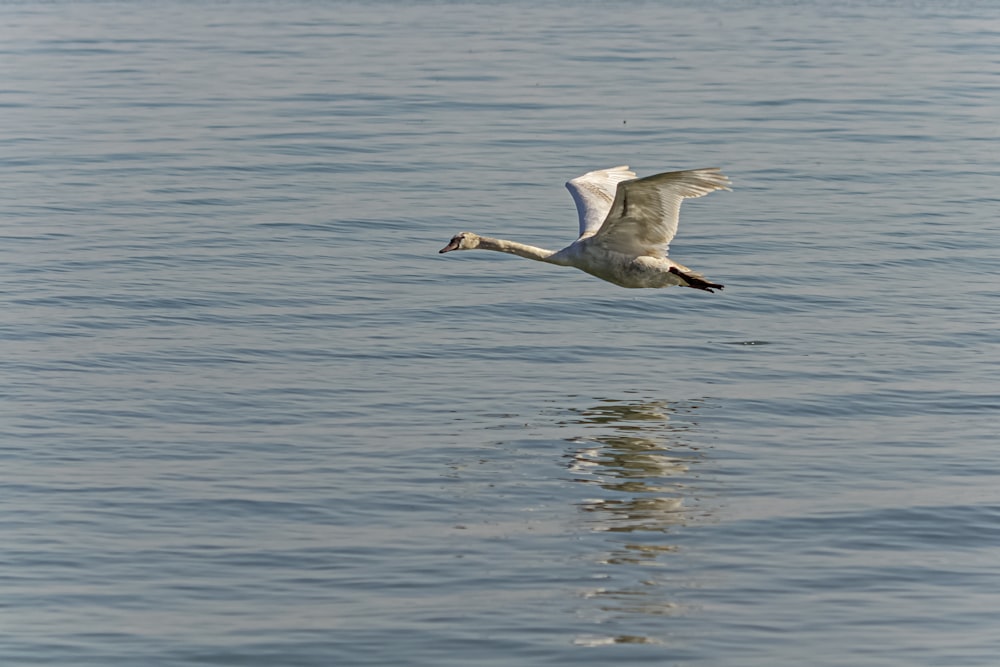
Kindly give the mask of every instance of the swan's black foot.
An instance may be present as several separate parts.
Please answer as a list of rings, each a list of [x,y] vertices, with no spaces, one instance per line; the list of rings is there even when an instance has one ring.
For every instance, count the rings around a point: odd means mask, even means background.
[[[672,266],[668,271],[683,279],[689,287],[706,291],[712,292],[716,289],[722,290],[724,285],[707,281],[691,274],[687,274]]]

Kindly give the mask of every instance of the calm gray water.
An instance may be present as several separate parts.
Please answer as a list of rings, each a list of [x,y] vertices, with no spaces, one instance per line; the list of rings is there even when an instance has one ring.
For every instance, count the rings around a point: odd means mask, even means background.
[[[228,665],[489,665],[994,666],[1000,655],[1000,195],[1000,9],[993,2],[826,2],[498,3],[168,2],[25,2],[0,4],[0,329],[2,469],[0,496],[0,660],[4,665],[145,666]],[[719,165],[735,189],[686,203],[672,255],[727,286],[724,292],[622,290],[581,273],[493,253],[436,254],[452,234],[466,229],[558,249],[575,237],[575,210],[561,183],[590,169],[626,163],[641,173]]]

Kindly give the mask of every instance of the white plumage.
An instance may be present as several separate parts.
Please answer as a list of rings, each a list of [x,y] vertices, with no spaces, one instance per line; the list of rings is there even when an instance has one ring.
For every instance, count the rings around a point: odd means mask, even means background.
[[[662,173],[639,179],[626,165],[587,173],[565,183],[576,203],[579,219],[579,239],[557,252],[515,242],[463,232],[453,237],[441,253],[457,250],[482,249],[498,251],[559,265],[575,267],[602,279],[627,288],[654,288],[681,285],[711,292],[724,286],[706,280],[703,276],[668,258],[669,245],[677,231],[680,206],[683,199],[703,196],[717,190],[729,190],[730,180],[716,168],[710,168]]]

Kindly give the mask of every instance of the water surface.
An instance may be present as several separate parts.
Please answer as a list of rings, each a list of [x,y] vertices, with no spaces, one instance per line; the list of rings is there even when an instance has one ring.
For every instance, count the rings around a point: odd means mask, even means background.
[[[1000,12],[989,3],[838,5],[811,2],[582,4],[575,12],[553,3],[191,3],[22,2],[0,5],[2,205],[0,260],[4,536],[0,651],[4,664],[99,665],[993,665],[1000,650],[998,375],[997,93],[1000,88]],[[436,254],[452,234],[465,229],[557,249],[574,238],[575,214],[562,182],[591,169],[626,163],[641,174],[718,165],[734,180],[734,190],[686,203],[672,255],[727,287],[723,293],[624,290],[574,271],[490,253]]]

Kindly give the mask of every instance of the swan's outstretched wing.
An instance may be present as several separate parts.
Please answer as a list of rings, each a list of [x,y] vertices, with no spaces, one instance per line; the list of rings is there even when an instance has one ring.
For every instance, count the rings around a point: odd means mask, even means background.
[[[610,210],[616,194],[616,188],[619,182],[635,178],[636,174],[625,165],[607,169],[593,171],[568,181],[566,185],[574,200],[578,211],[580,238],[593,235],[601,226]]]
[[[717,190],[729,190],[730,180],[716,168],[701,169],[663,173],[618,184],[615,198],[606,219],[594,236],[594,241],[609,249],[632,255],[647,255],[665,257],[670,243],[677,230],[680,206],[683,199],[703,196]]]

